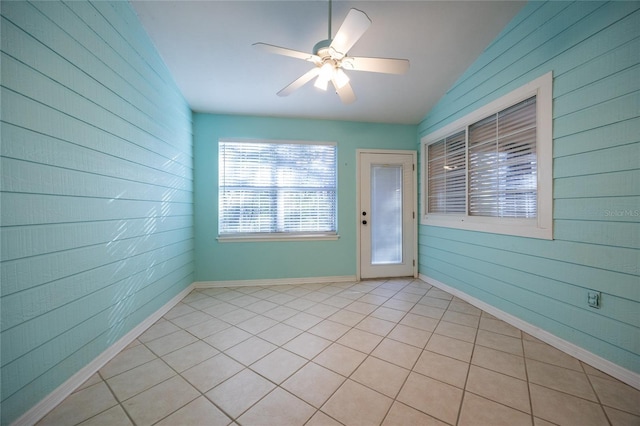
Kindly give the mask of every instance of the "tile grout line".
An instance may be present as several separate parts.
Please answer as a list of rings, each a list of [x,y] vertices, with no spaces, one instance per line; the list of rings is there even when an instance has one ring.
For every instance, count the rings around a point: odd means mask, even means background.
[[[395,326],[399,325],[402,320],[418,303],[423,297],[426,297],[426,293],[427,295],[428,291],[421,295],[421,298],[414,302],[411,308],[405,311],[404,315],[395,322]],[[351,373],[347,378],[346,376],[346,380],[354,380],[350,378],[355,372],[366,360],[369,356],[374,356],[370,354],[376,349],[374,348],[369,354],[365,354],[366,356],[363,360]],[[342,337],[350,331],[355,329],[356,330],[360,330],[356,328],[358,324],[359,324],[367,318],[371,316],[370,315],[373,311],[372,312],[364,317],[358,322],[352,326],[351,327],[349,330],[342,334]],[[377,306],[379,307],[383,307],[385,303],[392,299],[398,294],[405,288],[410,284],[407,284],[400,289],[395,292],[392,296],[387,297],[387,301]],[[431,338],[433,336],[434,332],[431,332],[429,337],[421,349],[423,351],[424,351],[428,342]],[[453,298],[451,298],[448,303],[447,306],[448,307],[444,309],[445,313],[448,309],[448,308],[450,305]],[[411,370],[409,370],[410,373],[413,369],[413,368],[418,361],[420,356],[418,356],[418,357],[414,363]],[[365,385],[364,385],[366,388],[376,392],[379,393],[378,391],[369,387]],[[365,295],[364,293],[360,298],[354,299],[352,299],[352,303],[359,300],[359,299]],[[338,338],[331,343],[335,343],[341,345],[341,344],[336,341],[341,337]],[[398,400],[396,398],[392,398],[392,406],[394,402]],[[341,309],[346,309],[350,304],[348,305],[346,305],[342,308],[338,308]],[[438,321],[438,325],[442,320],[442,315]],[[389,409],[385,415],[386,418],[386,414],[387,416],[389,411],[391,407],[390,405]],[[382,336],[383,338],[384,339],[391,331],[384,336]],[[309,332],[308,329],[306,330],[301,331],[304,332]],[[303,295],[299,297],[304,299],[304,295]],[[249,410],[252,407],[249,407],[245,412]],[[287,320],[284,320],[279,323],[285,323],[283,322]],[[337,392],[338,389],[337,388],[334,392],[334,393]],[[321,411],[321,407],[320,409],[315,410],[317,411]],[[312,360],[310,360],[306,363],[312,362]],[[295,374],[295,372],[289,376],[290,377],[294,374]],[[380,343],[380,342],[375,346],[377,347]],[[368,293],[365,294],[370,294],[372,290]],[[323,414],[327,415],[328,414],[323,412]],[[326,399],[328,400],[327,401],[331,398],[330,397]],[[436,324],[436,327],[434,327],[434,331],[437,326]],[[406,378],[405,381],[402,383],[406,383]],[[400,391],[401,390],[398,390],[398,395]],[[434,287],[430,286],[430,289]],[[231,302],[233,299],[230,300],[230,301]],[[304,312],[306,311],[302,311],[300,312]],[[245,368],[249,368],[251,367],[247,367]],[[379,287],[383,286],[381,285],[382,286],[377,286]],[[338,295],[339,293],[335,294]],[[279,385],[276,386],[280,387]],[[384,395],[385,397],[387,396],[385,395]],[[354,311],[349,311],[352,312]],[[375,318],[377,317],[372,317]],[[269,354],[265,355],[266,356]],[[316,355],[317,356],[320,354]],[[254,361],[257,362],[259,361]]]
[[[369,354],[365,354],[366,356],[353,370],[349,375],[345,377],[341,374],[336,372],[346,379],[327,397],[323,403],[317,410],[317,412],[321,412],[325,415],[331,418],[339,423],[344,425],[345,424],[341,422],[329,414],[323,411],[322,412],[322,408],[338,391],[350,378],[367,359],[370,355]],[[356,327],[359,324],[371,315],[367,314],[359,321],[352,326],[344,333],[333,341],[332,343],[347,347],[347,348],[355,350],[359,352],[358,350],[338,343],[338,340],[344,336],[348,333],[353,330],[357,330]],[[367,387],[367,388],[379,393],[379,392],[364,385],[363,386]],[[362,298],[366,294],[371,294],[369,291],[361,296]],[[322,352],[321,352],[315,356],[318,357]],[[391,299],[391,297],[390,296],[387,300],[387,301]],[[354,300],[354,302],[360,299],[360,298]],[[375,287],[379,289],[380,286]],[[346,306],[343,308],[341,309],[346,309]],[[379,343],[375,346],[378,347]],[[326,348],[327,350],[331,345]],[[383,305],[377,305],[379,307]],[[328,369],[332,372],[333,370]],[[362,384],[358,382],[355,383],[358,383],[362,385]],[[371,352],[373,352],[374,348]],[[309,361],[312,362],[312,360]],[[351,305],[346,305],[349,306]]]
[[[527,383],[527,389],[529,402],[529,406],[531,414],[531,420],[533,425],[535,425],[535,418],[533,406],[533,401],[531,389],[531,383],[529,377],[528,365],[526,361],[526,355],[524,339],[524,335],[522,331],[520,331],[520,342],[522,350],[523,357],[523,361],[525,366],[524,370],[525,374],[525,378]]]
[[[361,367],[372,354],[375,350],[386,337],[390,334],[392,330],[388,331],[371,351],[367,354],[365,354],[366,356],[353,370],[345,379],[341,385],[337,387],[331,395],[327,398],[323,404],[323,406],[330,400],[333,395],[335,395],[342,386],[348,380],[352,380],[357,383],[371,390],[387,397],[387,395],[382,394],[380,392],[352,379],[351,378],[356,371]],[[360,330],[356,328],[358,324],[362,323],[366,319],[371,317],[371,315],[375,310],[364,316],[363,318],[340,337],[333,342],[339,344],[337,340],[348,333],[349,331],[354,330]],[[392,401],[388,409],[382,419],[382,423],[383,422],[394,403],[396,398],[392,398]],[[393,296],[387,298],[387,299],[384,303],[379,305],[374,306],[381,307],[390,300],[403,289],[396,291]],[[336,419],[321,410],[322,406],[317,410],[337,421]],[[406,316],[406,312],[395,324],[397,326],[402,319]],[[368,292],[359,298],[354,300],[354,302],[357,301],[366,295],[372,293]],[[380,319],[381,318],[373,317],[372,318]],[[343,423],[338,421],[339,423],[343,424]],[[365,301],[361,303],[366,303]],[[399,388],[398,392],[401,390]]]
[[[401,321],[405,318],[409,311],[409,309],[395,324],[395,325],[390,331],[386,333],[380,341],[370,352],[363,360],[351,373],[347,379],[348,381],[351,377],[370,356],[376,357],[372,355],[375,350],[381,343]],[[410,374],[411,370],[409,370],[409,373],[396,393],[395,397],[391,398],[391,403],[385,413],[381,420],[380,424],[384,423],[384,421],[388,415],[393,406],[396,401],[396,399],[401,390]],[[399,290],[392,296],[387,299],[386,303],[399,293],[402,289],[406,288],[410,284],[406,284],[403,288]],[[377,392],[384,396],[389,397],[380,392],[354,380],[354,382],[358,383],[373,391]],[[370,313],[358,323],[358,324],[370,317]],[[418,303],[415,301],[412,308]],[[419,358],[419,355],[414,363],[415,364]],[[338,391],[338,387],[334,393]]]
[[[587,379],[589,383],[590,387],[594,394],[604,414],[605,418],[609,423],[609,425],[613,425],[613,423],[609,417],[609,415],[606,410],[605,407],[607,407],[603,404],[600,396],[596,390],[593,384],[593,382],[590,376],[586,371],[582,362],[580,361],[581,368]]]
[[[210,389],[205,392],[199,391],[201,396],[205,398],[224,414],[227,418],[231,419],[231,423],[237,423],[237,420],[245,413],[269,395],[275,389],[279,388],[280,386],[269,379],[261,375],[253,370],[251,370],[249,365],[245,365],[240,363],[243,367],[242,369],[214,386]],[[272,383],[277,387],[268,392],[252,404],[250,405],[236,416],[233,415],[225,410],[222,406],[218,405],[215,401],[213,401],[206,396],[206,393],[227,382],[241,373],[247,369],[260,376]],[[252,293],[247,293],[241,292],[244,294],[241,296],[236,297],[238,298],[234,298],[227,300],[222,300],[222,303],[227,303],[231,304],[237,308],[228,313],[241,309],[247,309],[246,306],[250,306],[251,303],[247,305],[243,306],[236,305],[231,302],[235,299],[241,298],[251,294]],[[220,349],[213,347],[220,352],[214,356],[222,354],[227,356],[226,351],[244,342],[250,338],[241,341],[222,351]],[[218,319],[225,322],[231,326],[226,329],[233,327],[240,328],[236,326],[245,321],[241,321],[237,324],[232,324],[218,318],[212,315],[211,314],[212,318]],[[267,356],[282,346],[277,346],[274,350],[269,352],[258,359],[254,361],[254,363]],[[257,334],[254,334],[249,332],[252,336],[260,338]],[[256,318],[254,317],[262,314],[256,313],[256,315],[252,317],[247,319]],[[202,337],[200,340],[207,344]],[[216,300],[221,300],[213,296],[206,296],[211,297],[218,299]],[[280,321],[276,324],[281,324],[284,322]],[[197,367],[197,364],[189,368]],[[207,361],[204,359],[200,364]],[[175,411],[177,411],[183,408],[182,407]],[[209,337],[208,335],[203,338]],[[277,306],[283,306],[282,304]],[[265,299],[259,299],[262,300],[267,300]],[[216,334],[215,332],[211,335]],[[199,310],[202,312],[204,311]],[[185,380],[187,379],[182,378]],[[254,302],[257,303],[259,302]],[[193,308],[196,309],[198,308]],[[219,330],[222,331],[224,330]],[[245,331],[247,330],[242,330]],[[189,384],[188,380],[187,381]]]
[[[136,368],[150,363],[156,360],[160,360],[165,365],[172,370],[175,374],[157,383],[152,386],[137,393],[124,400],[120,401],[116,396],[111,387],[105,379],[105,382],[123,410],[134,426],[136,423],[124,406],[125,402],[151,389],[176,377],[179,377],[184,380],[197,391],[202,395],[199,396],[204,396],[199,390],[192,385],[172,366],[165,361],[162,356],[161,356],[155,352],[144,343],[139,343],[152,353],[156,358],[148,361],[112,377],[116,377],[121,374],[124,374]],[[180,410],[199,398],[197,395],[195,398],[189,401],[184,405],[169,413],[165,416],[157,420],[154,424],[162,421],[176,412]],[[191,343],[166,354],[164,356],[168,355],[192,344]],[[187,331],[182,328],[181,329],[188,333]]]
[[[290,374],[279,384],[274,382],[268,378],[263,376],[258,372],[251,369],[250,366],[256,363],[273,352],[278,349],[282,349],[286,351],[295,355],[300,356],[294,353],[283,347],[287,343],[296,338],[294,337],[281,345],[277,345],[276,349],[268,353],[256,360],[251,364],[244,367],[241,371],[237,373],[233,376],[218,384],[214,388],[220,385],[229,380],[233,377],[246,369],[248,369],[261,377],[262,377],[274,384],[276,387],[264,395],[258,400],[248,407],[241,413],[236,417],[231,416],[231,415],[223,410],[221,410],[223,412],[230,418],[232,419],[232,422],[236,422],[243,414],[247,412],[265,398],[270,394],[276,389],[280,388],[281,390],[286,392],[290,394],[299,399],[296,395],[291,394],[287,389],[281,386],[287,379],[291,377],[307,365],[312,362],[312,359],[307,359],[305,363],[300,367],[296,370]],[[316,413],[321,411],[320,409],[321,407],[317,408],[309,404],[308,402],[304,401],[305,403],[314,408],[315,412],[311,416],[305,423],[307,423]],[[275,325],[281,324],[285,324],[288,318],[280,321]],[[305,330],[301,330],[302,333],[298,334],[299,335],[306,332],[310,332],[308,330],[314,326],[311,326]],[[243,342],[240,342],[220,353],[226,353],[224,352]],[[261,338],[257,335],[267,330],[263,330],[257,334],[253,334],[254,338],[255,337]],[[302,295],[296,299],[304,298],[305,295]],[[325,300],[330,298],[334,296],[330,296],[324,299]],[[350,331],[356,327],[354,326],[349,329]],[[307,311],[299,311],[299,313],[303,313]],[[219,407],[214,403],[220,410],[222,407]],[[331,343],[337,343],[335,340]],[[323,414],[328,415],[324,411]],[[316,302],[317,304],[322,302]],[[283,304],[278,306],[284,306]],[[237,325],[231,325],[236,327]],[[343,335],[347,333],[347,330]],[[346,381],[349,378],[345,378]],[[330,399],[330,395],[327,399]],[[348,304],[344,307],[349,306]],[[345,309],[343,308],[337,308],[340,309]],[[265,298],[261,300],[266,300]],[[294,314],[294,316],[298,314]],[[214,401],[208,400],[212,402]],[[230,303],[232,299],[231,298]],[[246,307],[243,308],[246,309]],[[308,300],[310,299],[305,299]],[[290,301],[291,302],[294,300]],[[239,307],[242,308],[244,307]]]
[[[421,349],[421,353],[417,357],[402,384],[399,388],[398,391],[393,399],[392,403],[386,413],[382,420],[381,425],[385,421],[389,414],[392,408],[396,402],[403,404],[402,402],[397,399],[410,376],[421,357],[433,335],[437,326],[441,322],[438,320],[433,332],[430,332],[430,337],[426,340],[424,345]],[[397,324],[399,324],[419,302],[428,292],[415,302],[412,308],[408,311],[405,314],[398,322]],[[417,375],[421,373],[416,372]]]
[[[462,393],[460,401],[458,406],[458,410],[456,418],[455,425],[458,425],[460,421],[460,417],[462,414],[463,406],[465,399],[467,391],[467,385],[471,369],[472,361],[476,346],[478,331],[480,326],[481,314],[478,320],[478,326],[475,330],[474,340],[471,352],[467,366],[467,372],[465,376],[465,380],[462,389]],[[451,302],[450,302],[447,309],[451,306]],[[438,323],[440,324],[442,320]]]
[[[134,426],[136,424],[135,423],[133,419],[127,411],[122,404],[122,403],[117,397],[115,393],[112,388],[107,381],[102,375],[99,371],[97,373],[108,389],[117,403],[117,406],[122,410]],[[80,423],[84,422],[89,419],[85,419],[80,422]]]

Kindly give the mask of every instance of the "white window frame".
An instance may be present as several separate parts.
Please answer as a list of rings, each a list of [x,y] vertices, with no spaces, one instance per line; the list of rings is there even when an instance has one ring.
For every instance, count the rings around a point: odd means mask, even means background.
[[[340,237],[337,232],[338,196],[338,154],[336,151],[336,162],[335,166],[336,180],[336,213],[336,232],[305,232],[257,233],[248,233],[220,234],[220,230],[218,229],[217,241],[222,243],[231,242],[258,242],[281,241],[317,241],[338,240]],[[257,139],[229,138],[219,138],[218,145],[222,142],[259,143],[268,144],[320,145],[337,146],[337,142],[315,141],[285,140]],[[219,181],[215,192],[219,195],[220,183]],[[219,209],[219,199],[217,208]],[[218,210],[218,216],[221,211]],[[220,155],[218,150],[218,156]]]
[[[422,207],[421,224],[435,226],[542,239],[553,239],[553,176],[552,91],[553,78],[551,71],[536,79],[444,127],[421,138],[421,169]],[[537,218],[527,219],[474,216],[468,215],[468,181],[467,184],[467,214],[454,214],[428,213],[428,146],[446,137],[467,129],[471,125],[476,122],[510,107],[533,96],[536,96],[536,143],[537,165]]]

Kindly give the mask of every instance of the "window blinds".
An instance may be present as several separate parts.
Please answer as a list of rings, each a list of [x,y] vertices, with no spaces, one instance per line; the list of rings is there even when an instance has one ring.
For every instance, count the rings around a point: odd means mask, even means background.
[[[310,144],[220,141],[219,147],[219,235],[265,233],[336,233],[336,169],[337,159],[336,146],[331,144]]]
[[[526,218],[536,218],[537,206],[536,115],[535,96],[469,126],[469,214],[483,216]]]
[[[448,213],[484,216],[519,218],[535,218],[537,214],[537,169],[536,146],[536,96],[528,99],[470,125],[466,129],[427,146],[428,166],[428,213]]]

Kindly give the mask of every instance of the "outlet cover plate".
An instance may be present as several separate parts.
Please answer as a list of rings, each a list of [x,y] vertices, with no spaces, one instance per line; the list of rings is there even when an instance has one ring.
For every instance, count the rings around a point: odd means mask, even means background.
[[[599,309],[600,308],[601,300],[601,293],[597,291],[588,291],[588,304],[590,307]]]

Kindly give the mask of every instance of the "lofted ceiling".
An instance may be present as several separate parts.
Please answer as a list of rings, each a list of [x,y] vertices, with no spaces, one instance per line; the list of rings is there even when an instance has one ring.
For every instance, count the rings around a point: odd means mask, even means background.
[[[418,123],[524,5],[524,1],[399,1],[357,1],[335,0],[332,4],[332,36],[337,31],[350,8],[359,9],[368,15],[373,23],[349,52],[349,56],[363,56],[410,59],[410,70],[403,76],[347,70],[357,101],[345,106],[331,88],[325,93],[310,83],[287,97],[280,97],[275,94],[310,69],[314,64],[301,60],[268,53],[252,46],[257,41],[310,53],[316,43],[327,38],[329,2],[324,0],[250,1],[241,0],[225,1],[131,0],[132,5],[192,110],[211,113],[346,120],[356,121],[413,124]]]

